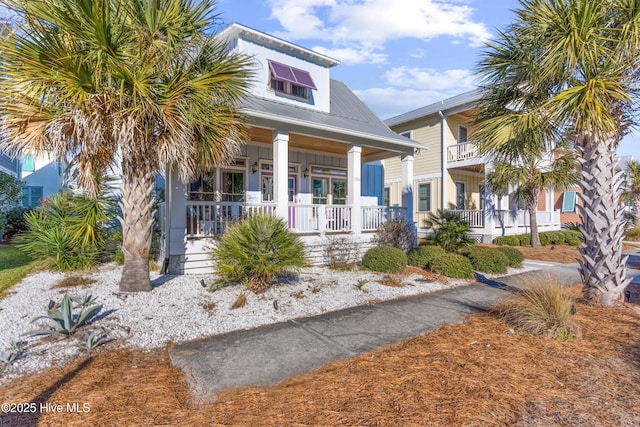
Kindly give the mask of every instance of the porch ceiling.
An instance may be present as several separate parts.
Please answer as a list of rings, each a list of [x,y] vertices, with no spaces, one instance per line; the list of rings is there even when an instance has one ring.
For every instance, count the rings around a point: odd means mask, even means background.
[[[346,156],[348,148],[348,143],[307,135],[294,133],[290,133],[289,140],[289,144],[290,148],[295,148],[307,151],[313,151],[321,153],[328,153]],[[367,146],[363,146],[362,155],[364,161],[369,161],[398,156],[398,152],[381,149]],[[272,144],[272,129],[252,127],[250,131],[250,135],[251,141],[261,143]]]

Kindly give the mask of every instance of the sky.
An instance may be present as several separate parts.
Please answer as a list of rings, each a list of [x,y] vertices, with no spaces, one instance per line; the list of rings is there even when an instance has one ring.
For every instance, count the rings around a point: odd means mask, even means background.
[[[236,22],[325,54],[342,62],[331,70],[332,78],[343,81],[383,120],[473,89],[477,79],[475,68],[485,44],[510,23],[519,4],[518,0],[218,0],[217,10],[224,25]],[[640,128],[622,141],[618,151],[619,155],[631,155],[640,161]]]
[[[217,0],[217,10],[222,26],[235,22],[242,24],[319,52],[342,62],[331,70],[332,78],[343,81],[383,120],[473,89],[477,78],[474,69],[486,42],[512,21],[518,0]],[[636,160],[640,159],[640,129],[623,140],[618,151],[618,155],[633,155]]]

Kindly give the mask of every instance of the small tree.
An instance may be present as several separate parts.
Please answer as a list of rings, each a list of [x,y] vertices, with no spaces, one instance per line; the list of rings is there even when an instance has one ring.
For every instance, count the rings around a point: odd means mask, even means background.
[[[459,218],[459,216],[449,211],[439,210],[434,214],[433,212],[425,222],[426,227],[434,229],[434,243],[440,246],[448,252],[453,252],[460,248],[469,244],[474,244],[476,241],[467,234],[471,229],[470,225],[465,221]]]
[[[631,161],[627,163],[627,171],[626,175],[628,188],[626,195],[632,202],[633,220],[636,227],[640,226],[640,163],[636,161]]]
[[[4,233],[4,229],[7,213],[11,210],[19,206],[20,204],[24,186],[24,182],[18,180],[10,174],[0,171],[0,241],[2,238]]]

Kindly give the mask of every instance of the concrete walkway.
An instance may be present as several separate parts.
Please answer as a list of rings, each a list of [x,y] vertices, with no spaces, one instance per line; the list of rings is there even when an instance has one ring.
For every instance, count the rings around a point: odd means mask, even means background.
[[[180,367],[191,379],[191,384],[195,395],[204,400],[215,399],[215,394],[222,389],[250,385],[268,385],[277,383],[296,375],[305,373],[335,360],[349,358],[417,335],[431,332],[446,324],[461,323],[466,315],[477,312],[495,304],[516,289],[541,280],[541,275],[549,275],[567,285],[580,281],[576,264],[558,264],[535,261],[524,261],[526,265],[540,270],[503,277],[497,280],[486,280],[480,276],[481,283],[373,305],[357,307],[244,331],[238,331],[175,345],[169,350],[172,363]]]

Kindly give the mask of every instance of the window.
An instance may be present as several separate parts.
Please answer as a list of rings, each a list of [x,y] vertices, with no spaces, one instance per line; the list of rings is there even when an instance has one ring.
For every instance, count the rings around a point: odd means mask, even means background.
[[[479,202],[480,210],[484,211],[486,206],[486,199],[485,201],[486,196],[485,189],[485,185],[483,184],[479,184],[479,191],[478,189],[479,195]]]
[[[460,125],[458,128],[458,143],[463,143],[467,142],[468,135],[468,131],[467,127]]]
[[[575,209],[576,205],[576,191],[565,191],[563,195],[562,212],[565,213],[573,213],[577,210]]]
[[[426,212],[431,211],[431,183],[423,183],[418,185],[418,210],[422,212]]]
[[[222,171],[222,175],[221,179],[222,183],[221,190],[222,201],[237,202],[242,202],[244,198],[244,172],[228,171]]]
[[[309,72],[270,60],[268,61],[270,72],[270,87],[273,91],[300,98],[309,99],[311,95],[310,90],[318,90]]]
[[[313,199],[312,204],[328,204],[328,188],[329,179],[325,178],[314,178],[312,181]]]
[[[309,166],[312,175],[313,204],[346,204],[347,200],[347,188],[346,179],[347,173],[346,169],[323,166]],[[324,175],[322,177],[316,175]]]
[[[385,187],[383,190],[383,194],[382,205],[385,206],[390,206],[390,187]]]
[[[23,189],[23,193],[22,204],[25,207],[35,207],[39,205],[43,197],[43,187],[28,186]]]
[[[203,174],[194,182],[190,183],[189,188],[189,200],[198,200],[215,201],[215,172],[208,172]]]
[[[457,181],[455,182],[456,192],[456,209],[461,210],[465,210],[466,208],[466,183],[462,181]]]
[[[22,157],[22,171],[25,172],[34,172],[35,170],[35,162],[34,155],[32,154],[24,154]]]

